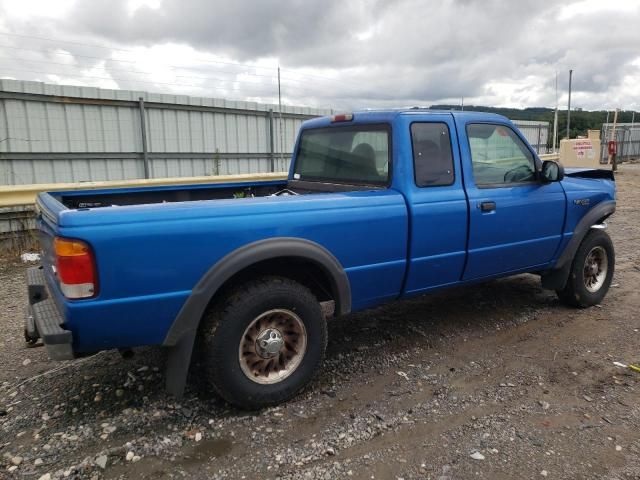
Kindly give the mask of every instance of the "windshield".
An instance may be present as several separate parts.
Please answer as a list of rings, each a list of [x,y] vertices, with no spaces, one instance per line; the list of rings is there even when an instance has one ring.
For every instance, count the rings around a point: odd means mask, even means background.
[[[316,129],[311,129],[302,131],[299,149],[297,154],[294,173],[294,180],[320,181],[330,183],[345,183],[387,185],[389,178],[389,127],[385,125],[360,125],[356,126],[335,127]]]

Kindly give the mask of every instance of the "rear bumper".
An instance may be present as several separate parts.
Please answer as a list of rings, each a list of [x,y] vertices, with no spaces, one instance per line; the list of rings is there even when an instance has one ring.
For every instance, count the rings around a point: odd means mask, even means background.
[[[25,336],[29,339],[41,338],[46,347],[49,357],[54,360],[66,360],[75,358],[72,343],[72,332],[63,328],[64,319],[57,306],[48,293],[42,267],[32,267],[27,270],[27,283],[29,304],[28,311],[25,321]]]

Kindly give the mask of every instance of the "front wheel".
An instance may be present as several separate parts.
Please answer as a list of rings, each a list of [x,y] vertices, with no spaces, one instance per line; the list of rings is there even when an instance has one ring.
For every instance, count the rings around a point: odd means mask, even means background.
[[[242,408],[255,409],[273,405],[290,399],[311,380],[323,358],[327,340],[326,322],[317,299],[306,287],[289,279],[280,277],[263,277],[235,289],[225,299],[206,314],[199,334],[199,352],[207,383],[227,401]]]
[[[564,289],[557,291],[558,297],[566,304],[576,307],[583,308],[599,304],[605,296],[611,284],[614,271],[615,255],[611,239],[607,233],[598,229],[592,229],[583,240],[577,251],[573,260],[568,280]]]

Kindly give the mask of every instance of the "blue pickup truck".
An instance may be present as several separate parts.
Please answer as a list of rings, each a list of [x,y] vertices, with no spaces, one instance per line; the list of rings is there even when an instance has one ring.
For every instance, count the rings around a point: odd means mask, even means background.
[[[37,221],[43,253],[41,266],[28,270],[29,306],[25,329],[26,342],[43,341],[52,359],[68,359],[107,349],[155,345],[167,348],[167,390],[181,396],[190,367],[227,401],[244,408],[258,408],[288,400],[307,384],[322,362],[327,340],[326,316],[341,316],[387,302],[446,288],[528,272],[540,275],[543,287],[555,290],[563,303],[584,308],[600,302],[609,288],[614,270],[614,250],[604,222],[615,210],[615,184],[611,171],[586,169],[566,172],[559,163],[541,160],[513,124],[502,116],[473,112],[441,112],[419,109],[356,112],[309,120],[301,126],[287,180],[41,193],[37,199]]]

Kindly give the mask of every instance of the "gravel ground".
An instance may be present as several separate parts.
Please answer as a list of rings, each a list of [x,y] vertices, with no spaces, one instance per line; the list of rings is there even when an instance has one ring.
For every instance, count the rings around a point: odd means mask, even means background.
[[[58,479],[174,478],[391,479],[531,478],[640,479],[640,374],[614,366],[612,362],[640,363],[640,250],[640,165],[623,165],[618,175],[619,207],[609,224],[617,251],[617,268],[612,289],[601,306],[576,311],[560,305],[554,294],[540,289],[537,277],[524,275],[393,304],[330,322],[328,354],[321,372],[311,386],[287,404],[256,413],[238,411],[199,388],[195,372],[184,400],[179,403],[163,392],[163,355],[155,349],[141,349],[129,360],[111,351],[74,362],[49,363],[43,348],[26,348],[21,340],[25,307],[24,266],[10,259],[0,262],[0,439],[0,478]]]

